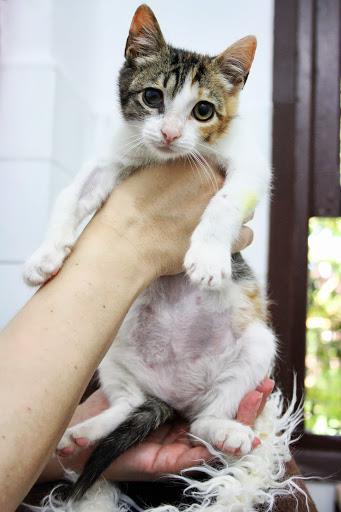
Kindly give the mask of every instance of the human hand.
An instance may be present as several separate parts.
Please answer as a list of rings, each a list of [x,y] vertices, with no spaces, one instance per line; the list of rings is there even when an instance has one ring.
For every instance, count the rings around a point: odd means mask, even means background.
[[[179,160],[171,163],[141,169],[123,181],[115,188],[102,209],[96,216],[95,221],[109,228],[112,234],[119,235],[120,240],[128,241],[132,250],[137,256],[139,265],[152,269],[153,279],[161,275],[178,273],[183,271],[183,260],[189,245],[191,235],[198,223],[209,201],[223,183],[223,177],[216,170],[215,175],[215,188],[211,182],[200,179],[187,162]],[[237,253],[252,242],[252,233],[249,227],[243,227],[238,240],[233,250]]]
[[[131,448],[112,463],[104,475],[109,479],[116,480],[146,480],[155,478],[161,474],[170,473],[177,473],[184,469],[189,468],[201,461],[210,461],[213,457],[204,446],[193,446],[188,435],[188,425],[179,422],[171,424],[164,425],[152,434],[142,443]],[[235,419],[247,425],[253,426],[254,422],[263,409],[267,399],[271,393],[274,385],[272,380],[266,378],[255,390],[248,393],[241,402]],[[98,390],[85,402],[78,407],[71,424],[77,423],[97,414],[105,409],[108,404],[102,391]],[[79,472],[91,451],[91,447],[67,459],[67,466]],[[260,440],[256,438],[253,445],[254,448],[260,444]]]
[[[193,446],[188,433],[188,424],[179,422],[163,426],[153,433],[141,444],[131,448],[114,462],[106,473],[107,478],[118,480],[145,480],[154,479],[162,474],[177,473],[199,464],[203,461],[207,462],[212,461],[212,454],[203,446]],[[265,379],[256,389],[247,394],[241,402],[237,412],[236,419],[246,425],[253,426],[254,422],[263,409],[267,400],[273,389],[275,383],[270,379]],[[260,440],[256,438],[253,447],[260,445]]]

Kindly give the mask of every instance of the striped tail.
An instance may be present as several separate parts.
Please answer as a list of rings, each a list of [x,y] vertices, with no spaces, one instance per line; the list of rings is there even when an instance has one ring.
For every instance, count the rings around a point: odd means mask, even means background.
[[[83,471],[76,482],[70,486],[64,489],[63,498],[75,501],[80,500],[86,492],[109,466],[113,461],[135,444],[140,443],[152,432],[169,420],[173,418],[175,413],[173,409],[164,402],[157,398],[153,397],[149,397],[142,405],[133,411],[123,423],[107,436],[101,440],[92,453],[84,467]]]

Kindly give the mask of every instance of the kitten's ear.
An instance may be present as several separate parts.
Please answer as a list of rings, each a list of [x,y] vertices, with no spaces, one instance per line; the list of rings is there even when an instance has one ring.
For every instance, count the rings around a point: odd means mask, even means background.
[[[257,41],[255,36],[249,35],[239,40],[229,47],[222,53],[215,58],[221,68],[223,73],[233,85],[244,85],[247,79],[254,57],[257,45]]]
[[[143,4],[138,7],[135,13],[130,27],[129,34],[126,44],[125,51],[125,55],[126,59],[134,59],[138,57],[145,57],[160,52],[160,50],[166,46],[163,36],[156,18],[152,10],[147,5]]]

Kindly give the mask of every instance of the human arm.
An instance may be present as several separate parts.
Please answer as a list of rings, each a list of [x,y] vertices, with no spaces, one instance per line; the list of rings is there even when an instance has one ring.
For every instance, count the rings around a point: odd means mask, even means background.
[[[144,169],[129,178],[116,188],[103,208],[86,228],[72,253],[57,276],[41,288],[1,333],[0,342],[0,509],[7,512],[14,509],[41,472],[66,427],[75,408],[91,376],[110,344],[134,298],[157,276],[181,271],[183,258],[191,234],[214,190],[202,183],[184,166],[179,164],[152,169]]]

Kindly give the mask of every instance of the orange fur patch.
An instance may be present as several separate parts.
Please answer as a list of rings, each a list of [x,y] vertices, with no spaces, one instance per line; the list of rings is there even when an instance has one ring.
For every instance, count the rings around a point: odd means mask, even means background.
[[[205,125],[205,122],[200,129],[201,135],[205,141],[209,143],[213,143],[217,141],[220,137],[224,135],[228,129],[230,123],[236,114],[238,106],[238,102],[239,88],[235,88],[228,94],[222,94],[222,98],[224,98],[224,105],[222,111],[217,113],[213,120]]]
[[[263,322],[268,323],[269,320],[266,299],[262,295],[259,288],[255,282],[249,282],[240,283],[245,298],[245,302],[244,306],[239,308],[235,315],[234,328],[239,335],[255,320],[259,320]]]

